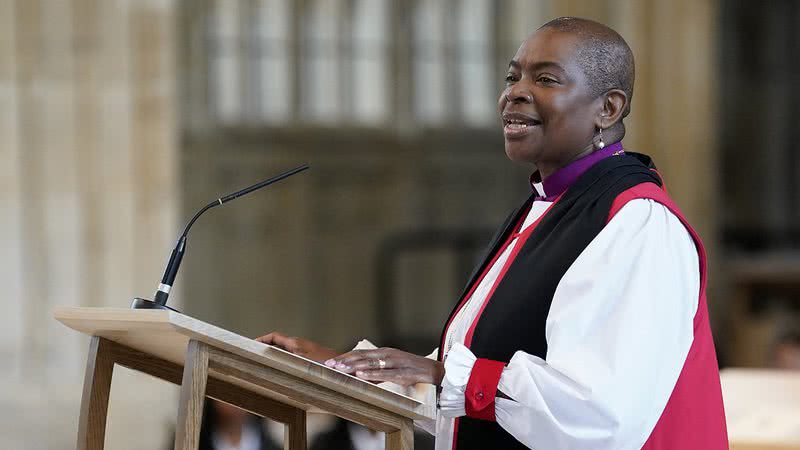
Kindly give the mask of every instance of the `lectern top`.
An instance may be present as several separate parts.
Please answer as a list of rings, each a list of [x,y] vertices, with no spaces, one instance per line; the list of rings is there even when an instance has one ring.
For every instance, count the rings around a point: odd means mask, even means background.
[[[422,403],[414,399],[385,389],[371,383],[337,371],[308,359],[259,342],[174,311],[162,310],[135,310],[124,308],[73,307],[56,307],[54,317],[67,326],[88,335],[100,336],[151,355],[182,365],[188,342],[192,339],[203,342],[212,347],[223,350],[332,390],[339,394],[366,402],[412,419],[435,419],[435,406]],[[306,410],[314,409],[310,406],[275,393],[266,392],[257,386],[248,384],[243,386],[256,392]]]

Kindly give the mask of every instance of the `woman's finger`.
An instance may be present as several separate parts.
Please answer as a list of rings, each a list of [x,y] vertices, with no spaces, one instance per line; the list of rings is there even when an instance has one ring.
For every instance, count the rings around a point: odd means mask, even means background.
[[[270,345],[274,345],[275,343],[275,339],[278,338],[282,338],[286,337],[284,336],[279,332],[272,332],[263,336],[257,337],[255,340],[262,343]]]
[[[369,370],[359,370],[355,372],[355,376],[362,379],[369,381],[375,381],[379,382],[390,381],[390,379],[396,379],[397,374],[392,373],[400,370],[398,369],[386,369],[382,370],[378,369],[373,369]]]
[[[400,368],[398,369],[380,369],[360,370],[355,372],[355,374],[358,378],[374,382],[392,382],[403,386],[407,386],[415,384],[419,382],[419,376],[413,371],[407,368]]]
[[[325,365],[336,368],[341,370],[340,367],[345,368],[351,368],[357,361],[370,360],[386,359],[386,352],[380,349],[375,349],[373,350],[355,350],[338,356],[325,361]]]
[[[380,358],[371,358],[364,355],[358,355],[341,361],[337,361],[331,366],[337,370],[347,373],[352,373],[356,370],[370,368],[380,368]]]
[[[342,370],[351,373],[361,370],[383,370],[401,368],[406,366],[407,361],[401,360],[387,356],[384,358],[366,358],[351,362],[339,369],[340,366],[335,366],[338,370]]]
[[[298,346],[297,339],[293,337],[286,336],[279,332],[273,332],[266,335],[256,339],[258,341],[270,345],[276,346],[291,352],[294,353],[298,350]]]
[[[344,364],[344,361],[349,361],[355,351],[344,353],[337,356],[329,359],[324,362],[324,366],[325,365],[329,367],[334,367],[338,364]]]

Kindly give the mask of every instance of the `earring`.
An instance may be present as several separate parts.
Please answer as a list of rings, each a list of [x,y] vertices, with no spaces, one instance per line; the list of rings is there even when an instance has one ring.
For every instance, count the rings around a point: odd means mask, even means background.
[[[602,135],[602,128],[599,128],[599,141],[597,145],[598,150],[599,149],[603,149],[605,146]]]

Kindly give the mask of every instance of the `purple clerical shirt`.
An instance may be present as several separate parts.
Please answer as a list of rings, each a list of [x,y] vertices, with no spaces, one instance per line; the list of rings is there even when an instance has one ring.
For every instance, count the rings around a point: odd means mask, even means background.
[[[574,161],[564,167],[559,169],[550,175],[542,183],[540,174],[538,170],[531,175],[530,180],[532,188],[539,194],[535,200],[552,202],[565,191],[582,175],[590,168],[598,162],[608,157],[623,154],[624,150],[621,142],[617,142],[606,146]]]

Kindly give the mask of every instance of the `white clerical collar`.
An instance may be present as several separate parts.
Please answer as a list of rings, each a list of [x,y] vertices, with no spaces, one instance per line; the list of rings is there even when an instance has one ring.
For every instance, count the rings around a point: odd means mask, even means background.
[[[536,183],[532,183],[532,185],[536,191],[539,197],[545,198],[547,196],[544,190],[544,187],[542,182],[534,182]]]

